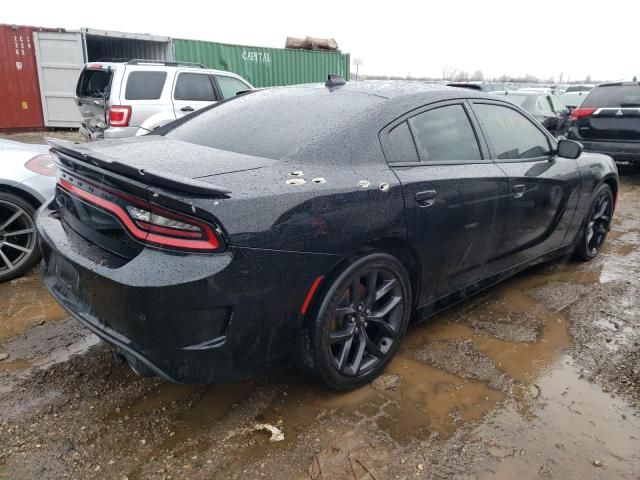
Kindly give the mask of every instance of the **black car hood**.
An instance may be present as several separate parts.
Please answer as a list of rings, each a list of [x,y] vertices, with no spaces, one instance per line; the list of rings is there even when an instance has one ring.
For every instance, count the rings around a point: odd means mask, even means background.
[[[74,150],[132,167],[138,170],[161,172],[168,175],[199,179],[227,173],[251,170],[268,166],[274,164],[275,160],[216,149],[182,141],[166,139],[160,136],[151,135],[126,139],[108,140],[87,144],[74,146]]]

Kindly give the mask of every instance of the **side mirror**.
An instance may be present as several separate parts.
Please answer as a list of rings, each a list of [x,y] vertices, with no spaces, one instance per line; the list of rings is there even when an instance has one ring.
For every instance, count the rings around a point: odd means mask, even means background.
[[[563,139],[558,142],[557,155],[564,158],[573,159],[577,159],[581,154],[583,150],[583,145],[580,143],[571,140]]]

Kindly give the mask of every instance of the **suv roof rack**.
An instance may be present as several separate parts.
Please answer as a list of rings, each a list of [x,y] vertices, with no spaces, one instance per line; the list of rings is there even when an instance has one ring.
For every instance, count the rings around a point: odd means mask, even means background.
[[[100,62],[125,63],[131,65],[156,64],[167,66],[185,66],[201,68],[207,68],[206,66],[200,63],[168,61],[163,60],[147,59],[140,59],[118,58],[103,58],[97,61]]]

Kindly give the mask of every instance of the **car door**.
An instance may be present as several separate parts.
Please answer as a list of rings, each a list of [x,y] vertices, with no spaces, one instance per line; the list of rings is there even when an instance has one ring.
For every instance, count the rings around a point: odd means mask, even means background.
[[[505,268],[537,257],[562,246],[565,240],[565,236],[574,214],[579,194],[580,179],[577,161],[559,157],[555,154],[556,144],[553,138],[523,112],[512,105],[482,100],[473,100],[472,106],[488,144],[493,159],[509,178],[509,204],[505,232],[499,249],[500,263]]]
[[[386,159],[402,185],[408,229],[409,240],[419,255],[422,267],[421,290],[418,301],[422,305],[486,277],[495,271],[493,264],[504,227],[508,183],[504,172],[493,163],[472,119],[466,100],[435,104],[399,119],[380,132]]]
[[[175,78],[173,93],[173,105],[175,117],[179,118],[192,112],[205,107],[218,100],[212,76],[208,72],[178,71]]]

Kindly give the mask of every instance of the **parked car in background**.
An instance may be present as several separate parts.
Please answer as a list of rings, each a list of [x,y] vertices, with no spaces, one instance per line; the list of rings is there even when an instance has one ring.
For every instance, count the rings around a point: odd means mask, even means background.
[[[564,93],[558,97],[560,101],[566,105],[569,109],[571,111],[581,105],[581,104],[588,94],[588,91],[575,91],[569,92]]]
[[[554,89],[550,87],[522,87],[524,88],[519,88],[518,91],[523,92],[528,92],[544,94],[552,94],[554,93]]]
[[[79,78],[76,89],[76,99],[82,118],[80,132],[89,140],[108,138],[119,138],[143,135],[165,124],[220,100],[231,98],[239,92],[253,89],[252,85],[240,76],[230,72],[208,69],[201,65],[175,62],[163,62],[147,60],[131,60],[124,62],[92,62],[85,65]]]
[[[570,86],[566,89],[566,93],[575,92],[588,92],[592,90],[595,86],[596,85],[590,84],[574,84]]]
[[[448,83],[447,86],[463,88],[486,92],[501,91],[510,90],[512,87],[508,84],[496,82],[471,81],[469,82],[456,82]]]
[[[51,143],[60,172],[55,198],[39,211],[37,223],[44,258],[43,279],[50,292],[73,316],[122,352],[136,371],[186,383],[227,382],[291,364],[293,359],[333,389],[348,390],[364,385],[383,371],[398,349],[410,321],[422,319],[533,264],[571,253],[585,261],[595,257],[603,245],[614,211],[618,181],[615,163],[605,155],[583,154],[580,143],[554,139],[536,120],[505,98],[471,90],[405,82],[345,82],[334,78],[323,85],[303,85],[259,91],[217,104],[141,137],[85,144]]]
[[[618,82],[599,85],[589,92],[579,108],[574,109],[571,114],[571,120],[567,136],[582,143],[586,151],[605,153],[612,156],[616,161],[640,164],[640,82]]]
[[[508,100],[524,109],[543,125],[550,133],[557,137],[566,135],[570,115],[570,111],[557,96],[550,93],[542,94],[535,90],[520,89],[515,91],[505,92],[492,92],[496,95],[504,96]]]
[[[33,266],[40,257],[34,218],[37,208],[54,194],[56,169],[47,145],[34,145],[0,139],[0,283],[20,276]]]

